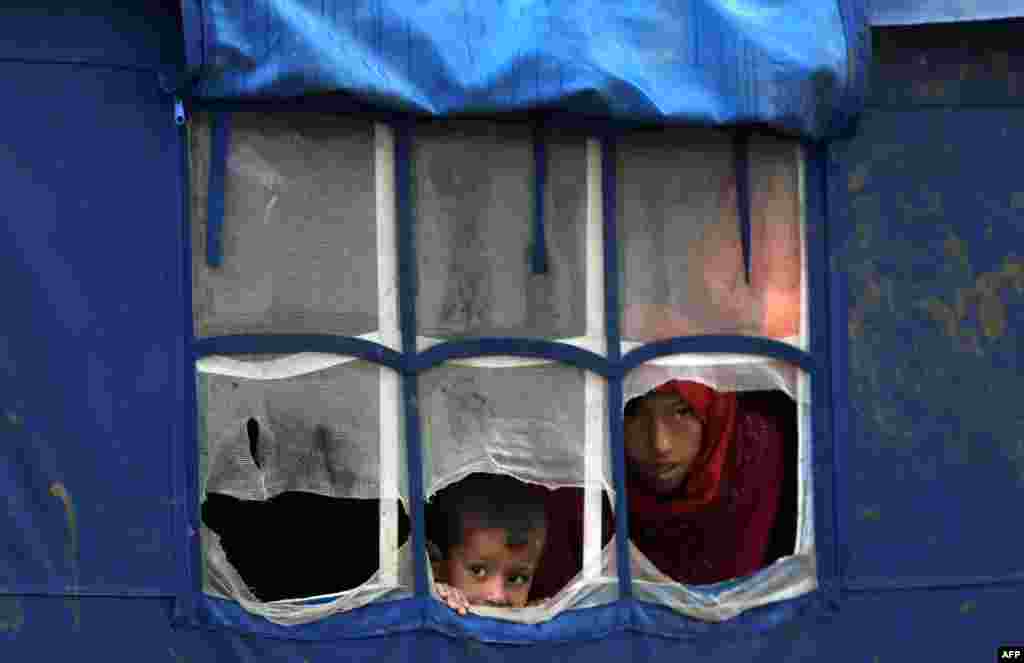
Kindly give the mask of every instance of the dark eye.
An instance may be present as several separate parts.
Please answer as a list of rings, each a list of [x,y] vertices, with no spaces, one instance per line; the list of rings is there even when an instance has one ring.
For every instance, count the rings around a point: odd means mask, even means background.
[[[682,418],[688,416],[692,414],[692,411],[689,407],[682,405],[676,407],[674,411],[675,416]]]
[[[477,564],[478,565],[471,565],[469,568],[470,573],[476,578],[479,579],[485,578],[487,574],[487,570],[485,566]]]
[[[523,585],[528,584],[530,580],[530,576],[525,574],[517,574],[509,577],[508,580],[510,584],[517,585]]]

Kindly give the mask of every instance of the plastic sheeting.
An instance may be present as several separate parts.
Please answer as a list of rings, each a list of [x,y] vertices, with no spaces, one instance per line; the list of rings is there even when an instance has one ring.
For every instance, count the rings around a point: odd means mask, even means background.
[[[379,330],[377,231],[375,219],[375,173],[374,130],[371,122],[306,113],[284,115],[235,113],[231,115],[223,189],[222,265],[212,268],[207,262],[207,226],[210,162],[210,118],[199,114],[192,123],[193,306],[197,336],[251,333],[327,333],[357,336]]]
[[[1018,0],[872,0],[870,4],[870,24],[879,26],[958,22],[1015,18],[1024,16],[1024,5]]]
[[[281,625],[305,624],[379,600],[391,600],[412,595],[412,567],[409,543],[396,550],[398,529],[395,499],[408,503],[407,471],[398,426],[398,377],[391,370],[347,357],[308,353],[279,357],[207,357],[198,362],[200,496],[204,499],[208,491],[250,500],[264,500],[287,491],[301,491],[332,497],[380,499],[380,568],[361,586],[312,602],[300,598],[266,603],[259,600],[227,557],[218,534],[202,526],[203,586],[206,593],[235,600],[246,610]],[[258,427],[258,436],[249,431],[250,421]],[[264,536],[278,536],[277,532],[267,530]]]
[[[502,472],[552,488],[584,485],[585,461],[585,374],[581,369],[560,365],[527,366],[516,368],[447,365],[428,372],[421,378],[420,393],[424,418],[422,435],[427,489],[430,494],[473,471]],[[610,467],[605,463],[596,479],[610,489]]]
[[[731,140],[724,133],[698,129],[675,129],[667,131],[637,133],[622,138],[618,147],[618,217],[622,220],[620,233],[623,337],[627,347],[673,337],[706,334],[742,334],[786,341],[807,350],[804,328],[805,298],[800,149],[794,142],[767,137],[753,137],[749,145],[748,187],[751,213],[750,276],[745,278],[740,228],[737,219],[737,188]]]
[[[419,335],[448,339],[485,336],[515,336],[553,339],[583,336],[586,331],[586,289],[585,234],[587,189],[585,141],[584,137],[545,135],[547,172],[545,240],[548,270],[542,274],[533,274],[529,258],[533,240],[529,225],[536,194],[532,135],[529,125],[475,122],[452,122],[436,127],[419,127],[415,133],[413,153],[418,264],[417,306]]]
[[[354,2],[286,0],[185,0],[183,13],[189,66],[198,79],[193,93],[205,99],[247,99],[341,92],[372,106],[446,116],[461,113],[496,113],[544,107],[628,120],[725,124],[744,123],[770,124],[814,137],[842,131],[862,104],[867,45],[863,6],[860,0],[788,0],[776,3],[654,0],[626,3],[551,1],[449,3],[442,0],[387,0]]]
[[[200,430],[201,450],[207,451],[205,489],[243,499],[267,499],[286,491],[298,490],[331,497],[398,498],[398,494],[384,495],[379,481],[381,406],[380,368],[365,362],[343,362],[334,357],[332,363],[317,371],[254,379],[251,372],[229,373],[231,366],[211,366],[212,360],[201,361],[199,396],[202,415]],[[258,443],[254,449],[246,426],[250,420],[258,424]],[[249,362],[231,361],[240,369],[248,368]],[[220,365],[232,360],[218,357]]]

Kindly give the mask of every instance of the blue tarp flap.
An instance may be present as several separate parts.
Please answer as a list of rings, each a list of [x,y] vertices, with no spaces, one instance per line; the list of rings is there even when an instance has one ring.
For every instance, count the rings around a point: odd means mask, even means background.
[[[1002,19],[1024,17],[1024,4],[1019,0],[871,0],[871,24],[876,25],[903,25]]]
[[[205,99],[279,98],[338,92],[381,109],[411,111],[438,116],[466,113],[488,114],[546,108],[640,122],[761,123],[819,138],[843,131],[863,103],[863,65],[868,59],[864,0],[640,0],[628,3],[569,0],[485,0],[457,3],[440,0],[182,0],[190,70],[199,78],[193,93]]]

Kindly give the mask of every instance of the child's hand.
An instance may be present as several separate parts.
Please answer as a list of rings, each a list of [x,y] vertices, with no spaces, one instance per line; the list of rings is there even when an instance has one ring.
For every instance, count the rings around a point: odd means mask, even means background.
[[[436,591],[443,602],[460,615],[466,615],[470,605],[469,601],[463,592],[456,588],[446,584],[437,582],[435,586]]]

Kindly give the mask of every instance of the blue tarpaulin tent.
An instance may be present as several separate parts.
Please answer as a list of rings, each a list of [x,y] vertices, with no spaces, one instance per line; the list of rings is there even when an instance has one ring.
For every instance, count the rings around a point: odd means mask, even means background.
[[[1004,3],[874,3],[870,11],[856,0],[638,2],[634,3],[236,0],[235,2],[44,3],[0,9],[0,71],[5,84],[0,166],[4,189],[0,282],[9,301],[0,336],[0,476],[7,505],[0,521],[0,661],[105,657],[109,660],[251,661],[403,660],[689,658],[697,660],[985,660],[1001,645],[1024,644],[1019,610],[1024,584],[1015,509],[1024,489],[1024,425],[1018,405],[1024,281],[1024,199],[1013,168],[1024,134],[1018,88],[1024,69],[1019,12]],[[212,354],[293,353],[297,348],[356,357],[403,375],[402,414],[413,548],[422,550],[427,435],[420,430],[415,377],[452,359],[492,355],[546,358],[586,369],[607,382],[611,479],[622,486],[621,404],[628,371],[655,357],[688,352],[756,355],[797,367],[811,378],[806,469],[813,480],[815,588],[746,608],[728,619],[707,621],[641,598],[630,563],[614,567],[615,599],[531,624],[479,616],[458,618],[430,597],[425,558],[414,557],[410,595],[287,626],[203,591],[197,360]],[[603,274],[614,284],[631,259],[615,250],[632,221],[619,213],[616,150],[636,132],[715,126],[736,134],[736,181],[757,168],[754,134],[802,143],[800,214],[805,221],[808,342],[801,346],[741,333],[671,338],[623,350],[618,288],[606,288],[599,330],[607,352],[541,339],[486,334],[425,349],[417,345],[416,236],[412,137],[424,125],[472,117],[542,129],[545,135],[580,133],[594,138],[602,164]],[[195,334],[193,279],[239,256],[223,222],[230,135],[241,115],[312,111],[374,121],[393,130],[396,221],[396,341],[327,334]],[[209,199],[195,204],[186,123],[201,115],[211,119]],[[559,269],[563,254],[542,204],[528,222],[530,274]],[[756,192],[738,187],[737,219],[747,279],[758,279]],[[201,259],[189,216],[199,207],[208,215]],[[876,25],[947,23],[870,30]],[[619,536],[618,559],[630,553]]]

